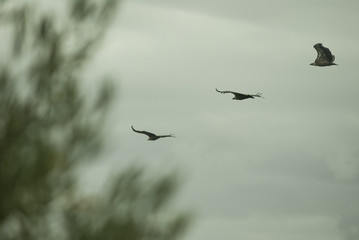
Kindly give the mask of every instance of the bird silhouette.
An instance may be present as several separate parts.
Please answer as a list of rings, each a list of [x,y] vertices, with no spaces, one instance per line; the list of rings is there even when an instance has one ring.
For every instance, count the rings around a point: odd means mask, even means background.
[[[253,95],[251,94],[244,94],[236,92],[230,91],[221,91],[216,88],[216,91],[223,94],[230,93],[234,94],[233,100],[242,100],[250,98],[255,99],[253,98],[257,97],[264,98],[260,95],[263,93],[258,93]]]
[[[313,46],[316,49],[317,53],[317,57],[314,62],[309,65],[324,67],[322,66],[325,66],[338,65],[334,63],[335,57],[328,48],[324,47],[321,43],[318,43]]]
[[[153,141],[158,139],[160,138],[173,137],[175,136],[171,134],[167,135],[157,135],[153,133],[145,131],[140,131],[133,128],[135,127],[131,126],[132,130],[135,132],[147,135],[149,137],[148,140]]]

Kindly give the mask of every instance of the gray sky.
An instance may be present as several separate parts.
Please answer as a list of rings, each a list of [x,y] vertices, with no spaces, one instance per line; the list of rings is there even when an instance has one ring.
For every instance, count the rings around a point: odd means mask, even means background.
[[[154,171],[163,172],[176,168],[183,172],[184,182],[180,197],[181,203],[196,210],[197,219],[185,240],[301,240],[305,239],[326,240],[359,240],[359,149],[358,145],[359,131],[359,73],[358,69],[359,41],[359,1],[341,0],[246,1],[154,0],[133,0],[123,2],[118,18],[110,30],[100,53],[90,67],[90,79],[108,73],[116,77],[120,92],[109,122],[112,127],[108,143],[108,154],[102,164],[94,167],[89,174],[102,174],[132,162],[143,163]],[[319,42],[331,49],[339,66],[321,68],[308,65],[317,57],[313,45]],[[215,93],[215,88],[250,93],[262,92],[265,99],[232,101],[232,95]],[[178,138],[148,142],[146,137],[132,132],[131,125],[138,129],[151,131],[161,134],[174,133]]]

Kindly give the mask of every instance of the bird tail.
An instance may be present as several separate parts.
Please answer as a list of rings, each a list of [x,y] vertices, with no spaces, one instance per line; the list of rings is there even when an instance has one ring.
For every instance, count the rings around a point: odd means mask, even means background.
[[[262,93],[258,92],[258,93],[252,96],[262,98],[264,99],[264,96],[263,98]]]

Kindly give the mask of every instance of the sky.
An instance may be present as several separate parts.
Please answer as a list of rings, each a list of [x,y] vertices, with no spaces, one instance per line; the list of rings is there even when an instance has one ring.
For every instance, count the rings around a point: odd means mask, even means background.
[[[184,240],[300,240],[304,239],[327,240],[359,240],[359,107],[359,88],[358,53],[359,31],[357,27],[359,2],[347,0],[286,1],[276,0],[235,1],[171,0],[134,0],[122,2],[118,17],[112,25],[96,58],[90,65],[89,79],[95,79],[105,72],[114,77],[119,90],[108,124],[112,130],[107,139],[108,150],[103,161],[92,169],[89,174],[105,174],[132,163],[142,164],[155,172],[166,172],[175,169],[182,174],[183,182],[178,201],[196,212],[195,221]],[[316,51],[312,46],[321,42],[335,54],[338,66],[324,67],[309,66],[316,59]],[[261,92],[264,99],[232,100],[233,95],[216,93],[215,88],[253,94]],[[131,124],[137,129],[162,134],[174,133],[176,137],[149,142],[145,136],[134,133],[131,129]]]
[[[358,14],[359,4],[358,0],[210,0],[127,0],[122,3],[117,17],[111,26],[97,55],[89,65],[85,75],[89,82],[98,80],[102,75],[110,75],[115,81],[118,91],[107,124],[109,131],[106,150],[101,161],[95,164],[87,172],[88,179],[121,170],[124,166],[135,163],[146,166],[150,171],[160,174],[175,170],[179,172],[183,182],[177,201],[182,206],[192,208],[196,217],[193,225],[185,236],[184,240],[352,240],[359,239],[359,96],[358,45],[359,41]],[[335,54],[338,66],[322,67],[309,66],[317,58],[313,46],[321,42]],[[264,99],[232,100],[233,95],[216,93],[215,88],[251,94],[261,92]],[[130,127],[162,134],[173,133],[176,137],[150,142],[147,137],[133,132]],[[87,181],[90,189],[97,184],[97,177],[95,182]]]

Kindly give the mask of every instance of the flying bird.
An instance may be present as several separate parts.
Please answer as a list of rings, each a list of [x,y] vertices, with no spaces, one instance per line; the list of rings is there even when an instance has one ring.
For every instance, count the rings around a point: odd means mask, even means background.
[[[230,91],[221,91],[216,88],[216,91],[223,94],[230,93],[234,94],[233,100],[242,100],[250,98],[255,99],[253,98],[257,97],[264,98],[260,95],[263,93],[258,93],[253,95],[249,94],[244,94],[236,92]]]
[[[321,43],[318,43],[313,46],[316,49],[317,53],[317,57],[314,62],[314,63],[309,64],[315,66],[321,66],[319,67],[325,66],[338,65],[334,63],[335,57],[328,48],[324,47]]]
[[[135,132],[147,135],[149,138],[147,139],[153,141],[158,139],[160,138],[171,137],[175,137],[171,134],[167,135],[157,135],[153,133],[145,131],[139,131],[134,129],[132,125],[131,127],[134,132]]]

